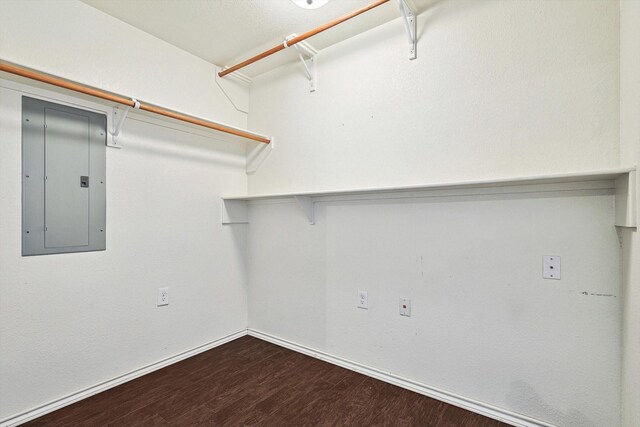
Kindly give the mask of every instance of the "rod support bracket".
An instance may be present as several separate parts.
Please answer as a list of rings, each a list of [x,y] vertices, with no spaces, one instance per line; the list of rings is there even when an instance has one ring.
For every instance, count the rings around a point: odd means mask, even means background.
[[[407,4],[406,0],[397,0],[399,9],[407,35],[409,46],[409,59],[412,60],[417,58],[417,18],[414,10]]]
[[[300,208],[306,216],[308,220],[310,225],[315,225],[315,203],[311,197],[307,196],[294,196],[294,199]]]
[[[300,42],[292,46],[297,50],[298,57],[302,64],[310,84],[310,92],[315,92],[317,89],[317,56],[318,52],[306,42]],[[296,34],[293,34],[284,39],[283,45],[287,48],[290,47],[288,41],[296,37]]]
[[[119,148],[122,146],[118,144],[117,139],[122,129],[123,125],[128,113],[132,109],[140,109],[140,102],[134,98],[130,98],[133,102],[133,106],[126,106],[125,109],[120,112],[119,106],[114,106],[112,110],[112,118],[113,128],[108,132],[112,135],[111,142],[108,146]]]

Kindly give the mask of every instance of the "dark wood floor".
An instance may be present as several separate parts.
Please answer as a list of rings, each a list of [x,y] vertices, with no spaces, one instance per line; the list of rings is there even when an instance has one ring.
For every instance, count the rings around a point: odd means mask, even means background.
[[[101,393],[25,424],[31,426],[191,426],[199,425],[226,426],[258,425],[263,426],[339,426],[343,425],[366,426],[474,426],[481,427],[507,425],[459,408],[353,372],[251,337],[246,336]]]

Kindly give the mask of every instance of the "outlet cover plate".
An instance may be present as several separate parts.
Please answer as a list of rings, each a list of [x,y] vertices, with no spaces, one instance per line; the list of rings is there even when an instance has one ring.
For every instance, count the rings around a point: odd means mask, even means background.
[[[368,309],[368,292],[359,290],[358,293],[358,306],[356,307],[363,309]]]
[[[543,256],[543,278],[546,279],[561,280],[561,256]]]
[[[404,298],[400,298],[399,305],[399,312],[401,316],[411,317],[411,300],[409,299]]]
[[[169,304],[168,293],[168,287],[164,287],[162,288],[158,288],[157,302],[157,306],[165,306]]]

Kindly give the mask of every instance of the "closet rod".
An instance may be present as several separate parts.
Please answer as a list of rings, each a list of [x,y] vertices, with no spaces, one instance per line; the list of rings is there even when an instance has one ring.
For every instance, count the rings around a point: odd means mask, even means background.
[[[6,72],[60,87],[132,107],[136,106],[133,99],[94,88],[46,74],[1,62],[0,63],[0,71]],[[270,139],[266,137],[230,127],[206,120],[197,118],[161,107],[152,105],[147,103],[139,102],[139,109],[167,117],[215,130],[229,134],[249,139],[266,144],[270,144]]]
[[[331,21],[313,29],[301,35],[297,36],[261,53],[233,66],[224,69],[217,74],[221,77],[223,77],[262,59],[294,45],[328,29],[333,27],[359,15],[386,3],[391,0],[378,0],[370,4],[345,15],[337,19]]]

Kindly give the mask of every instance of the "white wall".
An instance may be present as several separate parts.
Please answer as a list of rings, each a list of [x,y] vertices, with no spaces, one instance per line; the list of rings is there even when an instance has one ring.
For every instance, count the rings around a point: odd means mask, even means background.
[[[419,17],[418,60],[408,61],[406,35],[399,19],[321,51],[318,61],[318,92],[310,93],[300,64],[283,67],[255,78],[251,90],[250,128],[276,135],[276,149],[248,182],[252,193],[305,189],[331,189],[383,185],[398,185],[599,169],[617,166],[619,147],[619,7],[617,1],[529,1],[515,0],[461,1],[443,0]]]
[[[166,121],[156,126],[140,116],[125,123],[121,140],[124,149],[107,149],[107,250],[103,252],[26,257],[21,257],[21,90],[46,96],[56,101],[107,111],[111,107],[52,91],[44,91],[5,80],[0,82],[0,348],[0,421],[22,412],[246,328],[245,238],[243,229],[221,227],[219,198],[222,191],[245,192],[246,188],[244,144],[215,141],[210,137],[198,136],[189,129],[178,130]],[[202,116],[245,127],[246,116],[235,111],[213,82],[213,66],[76,1],[17,1],[0,1],[0,58]],[[169,286],[170,306],[156,308],[157,288]]]
[[[631,427],[640,425],[640,239],[637,230],[623,230],[623,285],[624,289],[623,324],[622,394],[623,410],[623,425]],[[621,163],[625,165],[637,165],[640,158],[640,2],[629,0],[622,0],[621,5],[621,47],[621,119],[620,123]],[[637,185],[638,193],[640,201],[640,185]]]
[[[380,368],[490,404],[561,425],[619,425],[620,396],[620,286],[612,195],[572,194],[532,197],[401,202],[371,202],[320,204],[317,225],[309,227],[290,204],[261,204],[252,206],[249,244],[250,326],[281,337]],[[276,148],[249,181],[251,192],[391,185],[600,169],[617,166],[627,151],[619,146],[620,126],[619,6],[616,1],[443,1],[420,17],[419,59],[408,62],[403,28],[398,20],[324,50],[320,55],[319,91],[311,95],[298,63],[256,78],[251,95],[250,129],[276,135]],[[33,407],[246,327],[245,226],[220,227],[219,194],[245,192],[244,146],[218,142],[133,119],[125,124],[125,150],[108,150],[108,217],[107,252],[20,258],[20,153],[18,91],[3,89],[0,93],[0,355],[0,420]],[[0,58],[183,111],[245,127],[247,116],[233,109],[213,82],[213,66],[76,1],[0,1]],[[625,420],[635,418],[636,334],[629,334],[625,346]],[[556,284],[539,279],[540,255],[553,252],[563,255],[565,278]],[[414,316],[403,320],[394,313],[400,294],[414,299]],[[370,290],[371,308],[365,312],[354,309],[357,286]],[[637,258],[637,235],[628,235],[623,261],[628,266]],[[171,306],[155,308],[156,289],[170,286]],[[49,96],[89,106],[54,92]],[[493,254],[509,261],[502,271]],[[630,270],[625,284],[632,283],[637,272]],[[396,345],[405,345],[411,350],[399,355]]]
[[[298,208],[291,203],[251,205],[249,235],[249,324],[251,328],[467,398],[560,426],[619,426],[620,349],[620,294],[618,241],[613,222],[613,197],[603,195],[573,196],[558,192],[554,195],[423,199],[388,202],[334,202],[317,204],[316,225],[308,225]],[[562,255],[562,281],[544,280],[541,276],[542,255]],[[398,315],[398,298],[412,299],[412,317],[405,318]],[[369,310],[356,309],[357,289],[368,290]]]
[[[59,76],[190,114],[246,128],[246,115],[232,108],[229,103],[215,83],[213,65],[76,0],[2,0],[0,4],[0,52],[2,59]]]
[[[613,225],[612,196],[574,196],[565,196],[406,203],[321,203],[316,226],[307,226],[292,205],[252,204],[249,231],[249,327],[510,411],[562,426],[620,426],[621,298],[618,239]],[[283,67],[255,78],[251,89],[249,127],[276,135],[276,147],[249,182],[250,193],[403,185],[604,169],[619,166],[620,99],[619,4],[614,1],[443,1],[419,17],[418,60],[408,61],[402,24],[397,20],[322,51],[319,56],[319,91],[310,95],[299,64]],[[563,281],[550,283],[540,278],[540,258],[547,253],[563,256]],[[365,313],[354,308],[357,288],[368,288],[373,307]],[[396,312],[399,296],[413,298],[415,315],[402,320]]]

